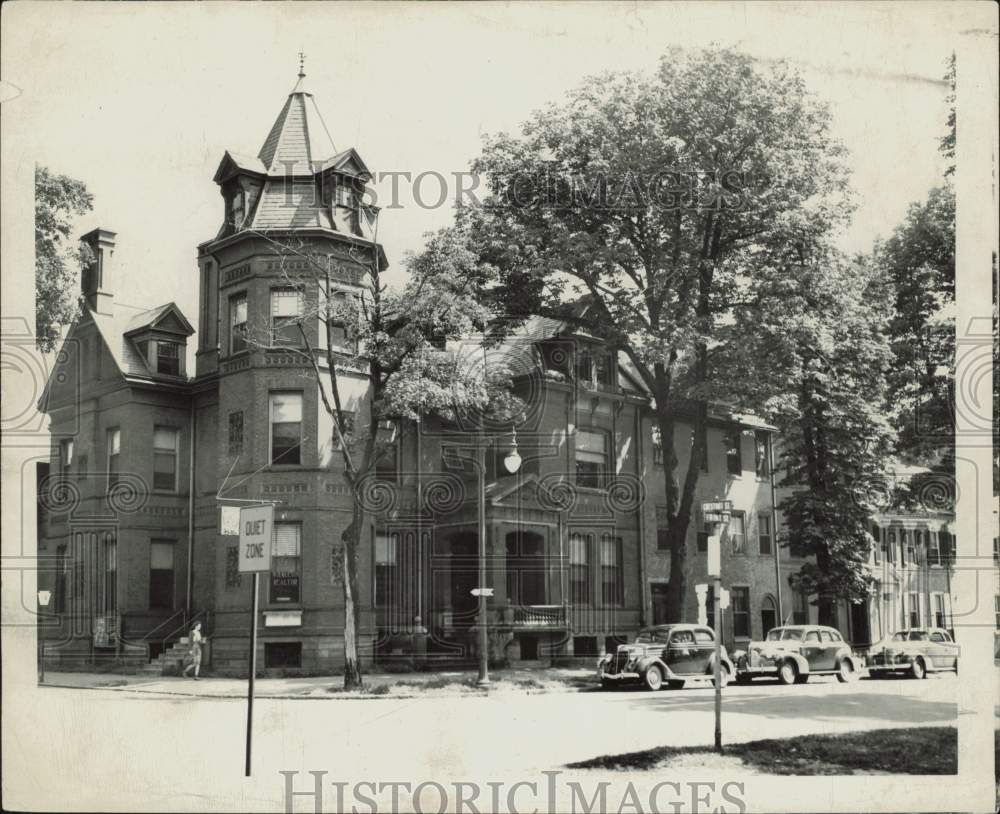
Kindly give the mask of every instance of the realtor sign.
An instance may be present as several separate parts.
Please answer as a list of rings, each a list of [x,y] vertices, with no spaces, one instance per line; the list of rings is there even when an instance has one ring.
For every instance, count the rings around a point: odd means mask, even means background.
[[[238,549],[239,557],[239,573],[248,573],[268,571],[270,567],[273,520],[273,505],[244,507],[240,510],[239,533],[240,540]]]

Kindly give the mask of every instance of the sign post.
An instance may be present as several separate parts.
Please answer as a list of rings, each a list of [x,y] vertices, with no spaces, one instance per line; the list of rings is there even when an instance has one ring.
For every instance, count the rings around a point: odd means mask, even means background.
[[[251,751],[254,687],[256,667],[256,655],[259,589],[259,573],[270,569],[273,527],[273,505],[262,505],[241,508],[239,523],[239,543],[238,552],[240,573],[252,573],[251,626],[249,649],[249,667],[247,715],[245,776],[251,776]]]
[[[715,645],[714,670],[715,702],[715,719],[714,746],[716,752],[722,753],[721,718],[721,686],[722,678],[721,647],[721,541],[719,533],[708,537],[707,566],[708,576],[714,579],[713,601],[713,614]],[[732,501],[703,502],[702,511],[705,522],[710,522],[720,526],[727,521],[732,509]]]

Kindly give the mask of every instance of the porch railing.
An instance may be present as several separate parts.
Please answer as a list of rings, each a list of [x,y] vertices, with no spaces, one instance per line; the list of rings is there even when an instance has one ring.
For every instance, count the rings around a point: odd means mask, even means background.
[[[533,605],[531,606],[514,606],[513,622],[515,626],[522,627],[540,626],[553,627],[565,626],[567,622],[566,607],[562,605]]]

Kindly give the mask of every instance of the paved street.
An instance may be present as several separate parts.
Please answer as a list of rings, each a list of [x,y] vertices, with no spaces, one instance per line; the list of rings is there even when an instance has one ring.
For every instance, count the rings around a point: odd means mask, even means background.
[[[586,758],[662,745],[711,744],[713,721],[713,693],[710,687],[652,693],[630,690],[444,698],[261,698],[255,705],[253,781],[242,781],[245,702],[236,698],[178,696],[127,688],[94,690],[47,687],[38,691],[39,705],[21,705],[14,713],[31,712],[32,722],[24,727],[23,755],[46,749],[30,739],[59,744],[70,732],[95,748],[80,752],[49,748],[52,802],[66,803],[63,790],[74,789],[73,807],[85,808],[91,793],[94,801],[107,799],[102,790],[114,788],[124,802],[134,798],[182,809],[197,808],[202,795],[231,794],[235,807],[259,809],[282,806],[280,768],[302,772],[300,785],[308,782],[307,770],[327,770],[329,779],[358,780],[490,779],[496,777],[530,776]],[[808,685],[785,687],[769,683],[727,688],[724,704],[724,738],[730,742],[766,737],[956,722],[955,677],[949,674],[924,680],[865,680],[843,686],[829,678],[813,678]],[[8,756],[8,793],[17,789],[17,779],[30,777],[17,752]]]

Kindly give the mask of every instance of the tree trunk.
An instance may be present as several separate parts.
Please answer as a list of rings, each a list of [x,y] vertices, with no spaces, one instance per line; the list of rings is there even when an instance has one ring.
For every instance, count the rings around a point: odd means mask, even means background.
[[[657,420],[660,431],[664,471],[665,492],[667,511],[667,535],[670,554],[670,572],[667,584],[665,603],[666,622],[684,622],[687,591],[687,534],[692,513],[695,490],[700,473],[702,456],[705,448],[705,421],[707,410],[704,404],[699,405],[694,425],[694,439],[682,490],[678,487],[677,476],[678,462],[674,437],[673,405],[669,403],[668,397],[657,395]]]
[[[355,605],[358,594],[357,567],[357,554],[359,541],[364,525],[364,513],[359,501],[355,495],[352,513],[352,521],[342,536],[343,593],[344,597],[344,689],[360,688],[363,683],[363,679],[360,661],[358,655],[358,618]]]

